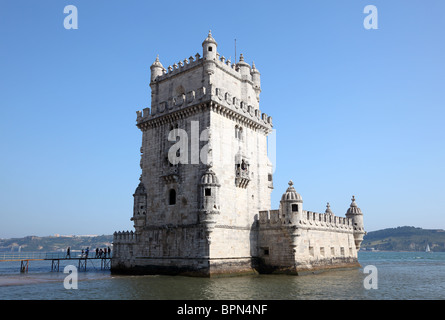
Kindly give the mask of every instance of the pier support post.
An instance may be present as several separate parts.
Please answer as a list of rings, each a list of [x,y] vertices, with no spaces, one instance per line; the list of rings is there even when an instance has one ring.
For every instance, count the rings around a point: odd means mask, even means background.
[[[21,260],[21,263],[20,272],[25,273],[25,272],[27,273],[28,272],[29,260]]]
[[[79,258],[79,260],[78,269],[81,270],[86,271],[87,262],[87,258]]]
[[[59,270],[60,260],[58,259],[52,259],[51,271],[56,271],[58,272]]]
[[[106,270],[110,269],[111,261],[111,259],[103,258],[101,260],[101,270]]]

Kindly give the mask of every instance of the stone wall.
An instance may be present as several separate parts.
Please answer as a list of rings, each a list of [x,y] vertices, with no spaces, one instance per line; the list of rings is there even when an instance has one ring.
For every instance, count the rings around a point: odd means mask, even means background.
[[[357,252],[354,242],[353,228],[350,219],[327,214],[323,214],[305,211],[297,216],[295,224],[286,224],[280,210],[260,211],[258,240],[259,254],[261,264],[259,268],[265,272],[275,272],[298,273],[336,267],[358,267]]]

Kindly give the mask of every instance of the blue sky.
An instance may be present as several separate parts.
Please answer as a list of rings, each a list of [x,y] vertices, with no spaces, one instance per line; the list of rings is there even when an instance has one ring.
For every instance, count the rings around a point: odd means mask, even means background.
[[[250,63],[254,60],[262,78],[261,110],[272,116],[277,137],[277,166],[274,177],[273,208],[278,208],[280,198],[290,178],[303,198],[305,209],[323,213],[328,200],[335,215],[344,216],[353,193],[364,214],[365,227],[368,231],[405,225],[427,228],[445,228],[445,132],[443,124],[445,113],[445,42],[443,20],[445,4],[442,0],[419,1],[346,0],[262,1],[82,1],[66,0],[24,1],[0,0],[0,215],[0,238],[56,234],[110,234],[117,230],[132,230],[132,194],[138,183],[141,135],[135,125],[136,111],[150,105],[150,66],[158,53],[163,66],[167,66],[202,51],[201,44],[211,29],[221,55],[235,59],[233,39],[237,38],[237,51]],[[378,30],[368,30],[363,27],[364,7],[370,3],[378,8]],[[78,30],[66,30],[63,25],[65,5],[75,5],[78,10]]]

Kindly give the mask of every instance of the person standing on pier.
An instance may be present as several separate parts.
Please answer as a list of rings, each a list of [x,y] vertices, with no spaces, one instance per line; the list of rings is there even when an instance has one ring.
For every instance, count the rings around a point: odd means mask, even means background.
[[[70,247],[68,247],[67,250],[66,254],[66,258],[70,259],[71,258],[70,253]]]

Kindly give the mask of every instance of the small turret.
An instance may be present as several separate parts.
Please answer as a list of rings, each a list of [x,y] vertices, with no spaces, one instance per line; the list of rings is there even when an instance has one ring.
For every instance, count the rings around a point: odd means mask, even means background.
[[[297,215],[303,213],[303,201],[301,195],[294,189],[292,180],[288,182],[289,186],[286,191],[282,196],[280,203],[280,216],[285,224],[295,224],[297,220]]]
[[[261,88],[260,73],[256,68],[254,62],[252,62],[252,67],[251,72],[250,72],[252,77],[253,87],[255,91],[257,100],[259,103],[259,96],[261,92]]]
[[[213,37],[212,36],[211,31],[210,29],[207,38],[203,41],[202,45],[203,49],[203,59],[206,60],[216,60],[217,52],[217,43]]]
[[[220,213],[219,195],[219,191],[220,185],[216,175],[209,167],[201,178],[200,186],[199,203],[199,220],[201,224],[205,227],[205,235],[209,244],[211,240],[211,234],[217,221],[217,217]]]
[[[361,210],[357,205],[355,202],[355,198],[356,197],[352,196],[352,202],[349,209],[347,210],[346,217],[352,219],[353,227],[354,238],[357,251],[359,250],[361,243],[366,232],[364,231],[363,214]]]
[[[243,53],[242,55],[241,53],[239,61],[236,65],[236,68],[239,69],[241,76],[244,76],[250,80],[251,78],[251,73],[250,75],[251,68],[249,64],[244,61]]]
[[[156,58],[155,62],[151,65],[150,70],[151,68],[151,81],[153,82],[157,77],[162,75],[164,73],[165,69],[159,60],[159,54]]]
[[[201,189],[200,200],[201,198],[200,205],[200,211],[204,211],[207,213],[219,213],[220,208],[219,201],[219,189],[220,185],[216,175],[211,169],[208,169],[201,178],[200,189]]]
[[[334,215],[331,209],[330,210],[330,205],[328,201],[327,203],[325,213],[325,214],[330,215]]]
[[[134,200],[133,217],[129,220],[134,221],[135,233],[139,234],[145,223],[146,214],[147,210],[146,205],[147,207],[147,195],[146,190],[144,185],[141,181],[136,189],[134,195],[133,193]]]

